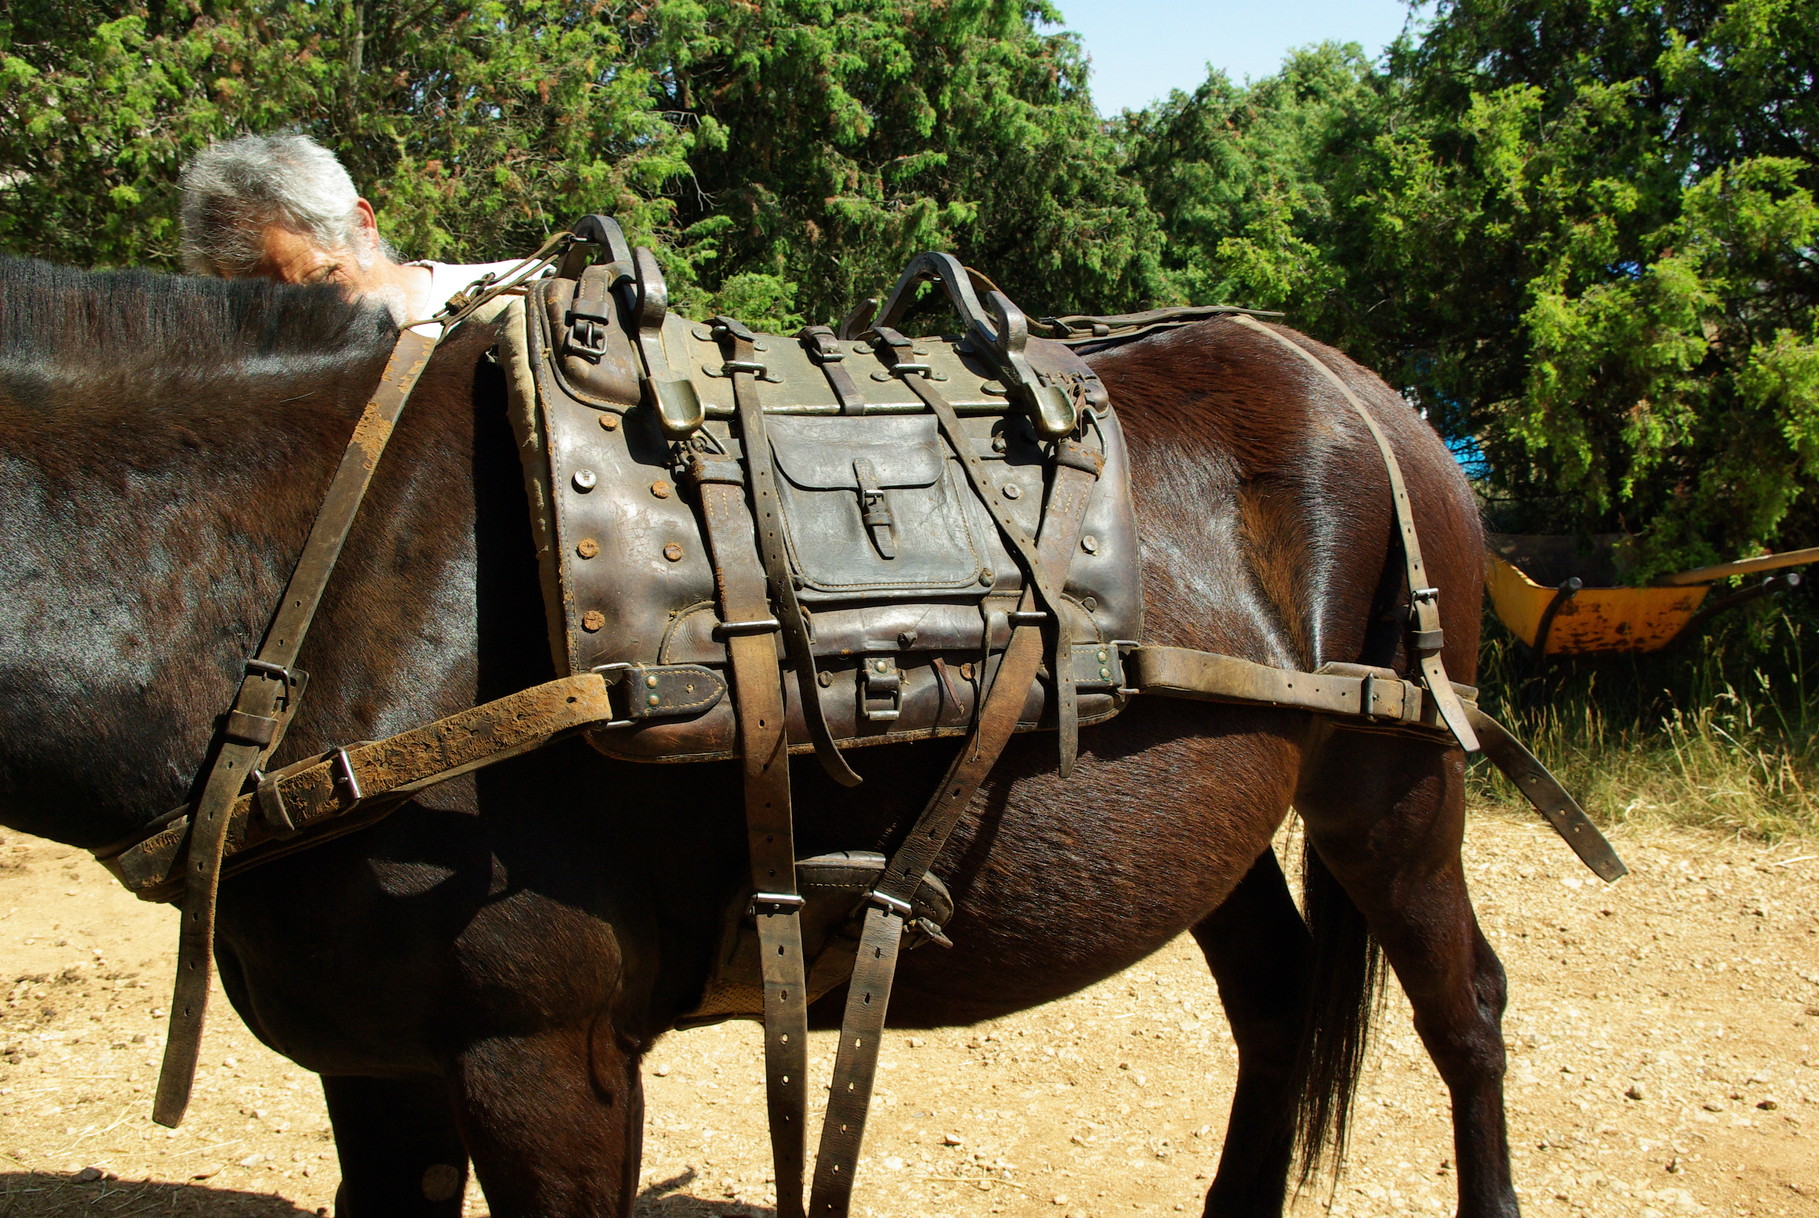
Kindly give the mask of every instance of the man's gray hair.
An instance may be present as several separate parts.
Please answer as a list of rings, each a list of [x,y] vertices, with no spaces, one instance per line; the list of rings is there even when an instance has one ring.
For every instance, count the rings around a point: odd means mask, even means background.
[[[264,256],[264,230],[274,224],[308,238],[324,249],[349,248],[364,265],[373,253],[357,241],[356,205],[360,197],[348,173],[333,153],[304,134],[290,133],[266,136],[251,135],[212,144],[193,159],[182,176],[182,259],[192,273],[233,276],[251,273]]]

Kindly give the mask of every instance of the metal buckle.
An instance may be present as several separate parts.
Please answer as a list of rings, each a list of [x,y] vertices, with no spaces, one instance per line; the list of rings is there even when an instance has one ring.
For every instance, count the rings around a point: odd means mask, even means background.
[[[338,747],[333,751],[331,768],[332,782],[336,785],[344,785],[355,804],[360,802],[365,796],[350,758],[345,747]]]
[[[910,916],[913,907],[910,903],[880,891],[874,890],[867,895],[867,902],[906,919]]]
[[[722,639],[738,636],[773,632],[781,629],[781,625],[777,618],[756,619],[717,623],[713,631],[715,636]]]
[[[887,657],[875,657],[862,660],[861,712],[867,720],[885,722],[897,720],[900,716],[903,696],[901,671],[894,659]]]
[[[905,361],[893,364],[889,366],[888,370],[891,374],[900,378],[912,373],[920,374],[926,377],[932,377],[933,373],[932,366],[926,363]]]
[[[576,315],[572,310],[568,318],[569,334],[566,346],[566,353],[578,356],[590,362],[598,362],[605,355],[607,327],[603,319]]]
[[[720,367],[722,375],[729,377],[737,373],[750,373],[762,378],[766,377],[768,370],[766,365],[760,361],[737,360],[725,360]]]
[[[256,675],[279,681],[288,686],[297,683],[297,677],[289,668],[254,658],[249,658],[245,663],[245,675]]]
[[[756,916],[763,916],[798,913],[807,901],[799,894],[763,892],[757,892],[753,896],[748,912]]]

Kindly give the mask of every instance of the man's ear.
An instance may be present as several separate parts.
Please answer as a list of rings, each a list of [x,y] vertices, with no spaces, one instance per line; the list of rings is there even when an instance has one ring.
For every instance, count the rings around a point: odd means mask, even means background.
[[[356,223],[364,236],[369,235],[376,242],[377,237],[376,214],[371,204],[364,196],[356,199],[355,210],[355,217]]]

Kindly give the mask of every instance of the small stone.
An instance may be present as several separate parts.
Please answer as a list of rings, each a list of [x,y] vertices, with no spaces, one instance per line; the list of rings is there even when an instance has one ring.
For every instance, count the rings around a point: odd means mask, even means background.
[[[888,1170],[899,1171],[903,1169],[905,1165],[905,1161],[900,1157],[896,1156],[890,1156],[883,1159],[883,1164]]]
[[[1632,1083],[1624,1093],[1627,1098],[1633,1101],[1642,1101],[1645,1097],[1645,1093],[1640,1083]]]
[[[907,1039],[907,1044],[909,1048],[916,1049],[923,1048],[926,1042],[923,1037],[912,1036]]]
[[[1768,1111],[1775,1111],[1779,1106],[1777,1101],[1771,1098],[1765,1098],[1757,1103],[1756,1107],[1761,1110]]]
[[[667,1063],[656,1065],[653,1072],[657,1077],[667,1077],[671,1072],[671,1066]]]
[[[1703,1102],[1702,1107],[1705,1111],[1712,1112],[1719,1112],[1723,1110],[1723,1105],[1716,1101],[1708,1101]]]
[[[263,1154],[255,1152],[238,1161],[238,1166],[245,1168],[250,1168],[256,1166],[266,1158]]]
[[[208,1180],[223,1171],[223,1164],[209,1164],[193,1174],[190,1179],[197,1180]]]
[[[964,1145],[963,1139],[952,1133],[942,1135],[941,1142],[943,1145],[956,1147]]]
[[[99,1167],[89,1166],[82,1169],[73,1176],[74,1183],[83,1184],[90,1183],[100,1180],[103,1174]]]

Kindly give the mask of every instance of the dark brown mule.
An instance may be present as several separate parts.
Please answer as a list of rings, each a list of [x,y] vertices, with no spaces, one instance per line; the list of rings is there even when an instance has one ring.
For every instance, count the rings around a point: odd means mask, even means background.
[[[625,766],[572,741],[433,789],[380,824],[232,879],[222,888],[219,957],[231,1000],[264,1042],[322,1075],[344,1169],[342,1218],[458,1215],[460,1174],[471,1157],[495,1215],[627,1214],[639,1178],[639,1057],[701,990],[720,910],[744,872],[739,781],[733,766]],[[1109,975],[1192,928],[1215,974],[1241,1051],[1237,1092],[1209,1214],[1279,1213],[1295,1151],[1331,1146],[1351,1091],[1368,1004],[1373,934],[1412,998],[1419,1028],[1453,1095],[1462,1214],[1513,1215],[1501,1094],[1503,973],[1475,923],[1460,867],[1463,759],[1456,750],[1333,726],[1302,712],[1145,700],[1085,736],[1075,777],[1057,780],[1051,736],[1017,739],[937,868],[958,899],[953,949],[906,956],[891,1014],[900,1026],[976,1022],[1056,997]],[[210,730],[264,624],[336,457],[389,348],[389,326],[321,291],[78,272],[0,264],[0,820],[90,848],[124,836],[186,798]],[[1146,638],[1308,670],[1327,660],[1401,664],[1400,571],[1384,470],[1362,425],[1331,385],[1264,335],[1215,321],[1103,355],[1095,363],[1126,418],[1150,599]],[[312,687],[286,749],[294,755],[395,732],[551,677],[518,469],[484,332],[445,346],[408,409],[304,653]],[[1406,472],[1446,620],[1448,670],[1469,681],[1478,637],[1479,531],[1469,491],[1437,438],[1380,380],[1298,335],[1379,412]],[[951,745],[869,749],[853,756],[868,782],[854,793],[831,787],[811,761],[796,772],[802,853],[892,846],[937,778]],[[1314,849],[1306,922],[1296,911],[1268,843],[1293,803]]]

